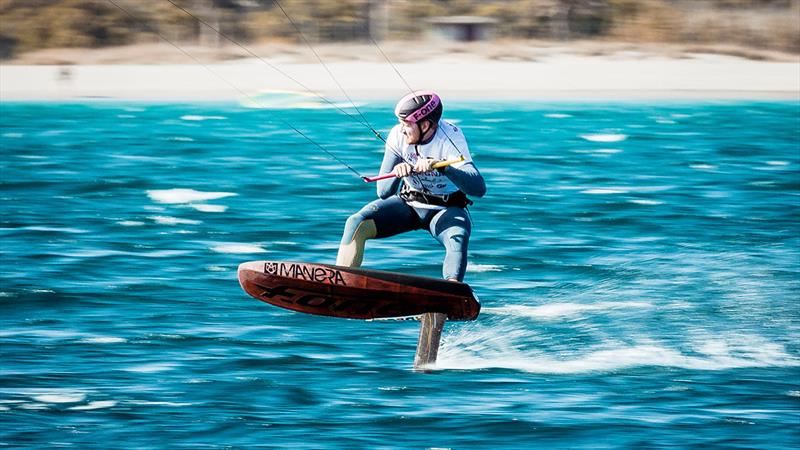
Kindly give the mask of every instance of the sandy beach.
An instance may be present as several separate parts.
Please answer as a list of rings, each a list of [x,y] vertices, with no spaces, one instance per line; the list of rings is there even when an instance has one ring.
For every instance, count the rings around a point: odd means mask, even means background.
[[[699,99],[800,99],[800,58],[791,55],[754,59],[730,55],[660,48],[612,47],[542,47],[498,44],[467,47],[447,47],[434,51],[395,44],[385,46],[397,69],[410,86],[416,89],[435,89],[448,98],[469,99]],[[169,45],[150,45],[88,51],[70,50],[40,52],[0,65],[0,97],[1,101],[98,99],[143,100],[238,100],[263,91],[282,90],[318,93],[332,99],[344,100],[344,95],[327,71],[305,47],[252,47],[258,59],[238,49],[209,51],[189,48],[187,52],[195,56],[196,62]],[[351,98],[394,98],[409,90],[392,67],[368,46],[329,46],[320,47],[319,52],[328,69]]]

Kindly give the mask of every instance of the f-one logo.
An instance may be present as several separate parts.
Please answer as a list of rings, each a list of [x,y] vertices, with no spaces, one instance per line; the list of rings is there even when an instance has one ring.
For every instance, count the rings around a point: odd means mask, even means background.
[[[317,267],[301,264],[290,264],[269,262],[264,264],[264,273],[272,275],[286,277],[336,285],[346,285],[345,281],[340,271],[322,267]]]
[[[440,103],[436,97],[432,97],[423,107],[411,114],[411,117],[414,122],[416,122],[420,120],[427,115],[433,111],[438,107]]]
[[[417,121],[424,117],[431,112],[434,108],[429,105],[427,105],[413,113],[413,118],[414,116],[415,121]]]

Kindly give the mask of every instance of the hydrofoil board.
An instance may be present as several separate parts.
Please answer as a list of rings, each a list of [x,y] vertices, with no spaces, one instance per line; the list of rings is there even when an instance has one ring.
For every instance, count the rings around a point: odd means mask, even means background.
[[[238,270],[238,278],[241,286],[247,293],[257,299],[273,305],[292,310],[311,314],[354,319],[376,319],[414,316],[434,312],[446,314],[448,320],[475,320],[479,314],[480,304],[468,284],[434,278],[408,275],[398,273],[322,264],[280,261],[253,261],[240,264]]]

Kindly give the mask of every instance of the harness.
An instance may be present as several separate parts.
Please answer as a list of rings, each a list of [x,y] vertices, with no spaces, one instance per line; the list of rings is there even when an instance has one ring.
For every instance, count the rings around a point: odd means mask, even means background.
[[[411,189],[408,185],[404,185],[398,196],[407,203],[412,202],[417,202],[425,204],[437,206],[465,208],[473,203],[461,190],[441,196],[429,193],[425,193]]]

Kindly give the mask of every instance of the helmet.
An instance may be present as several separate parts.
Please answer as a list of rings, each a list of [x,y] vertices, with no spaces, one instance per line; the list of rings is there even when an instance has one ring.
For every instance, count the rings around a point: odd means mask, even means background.
[[[408,122],[415,123],[425,120],[429,120],[433,125],[437,124],[442,115],[443,108],[440,97],[432,91],[417,91],[404,96],[397,104],[395,108],[395,114],[398,118]]]

